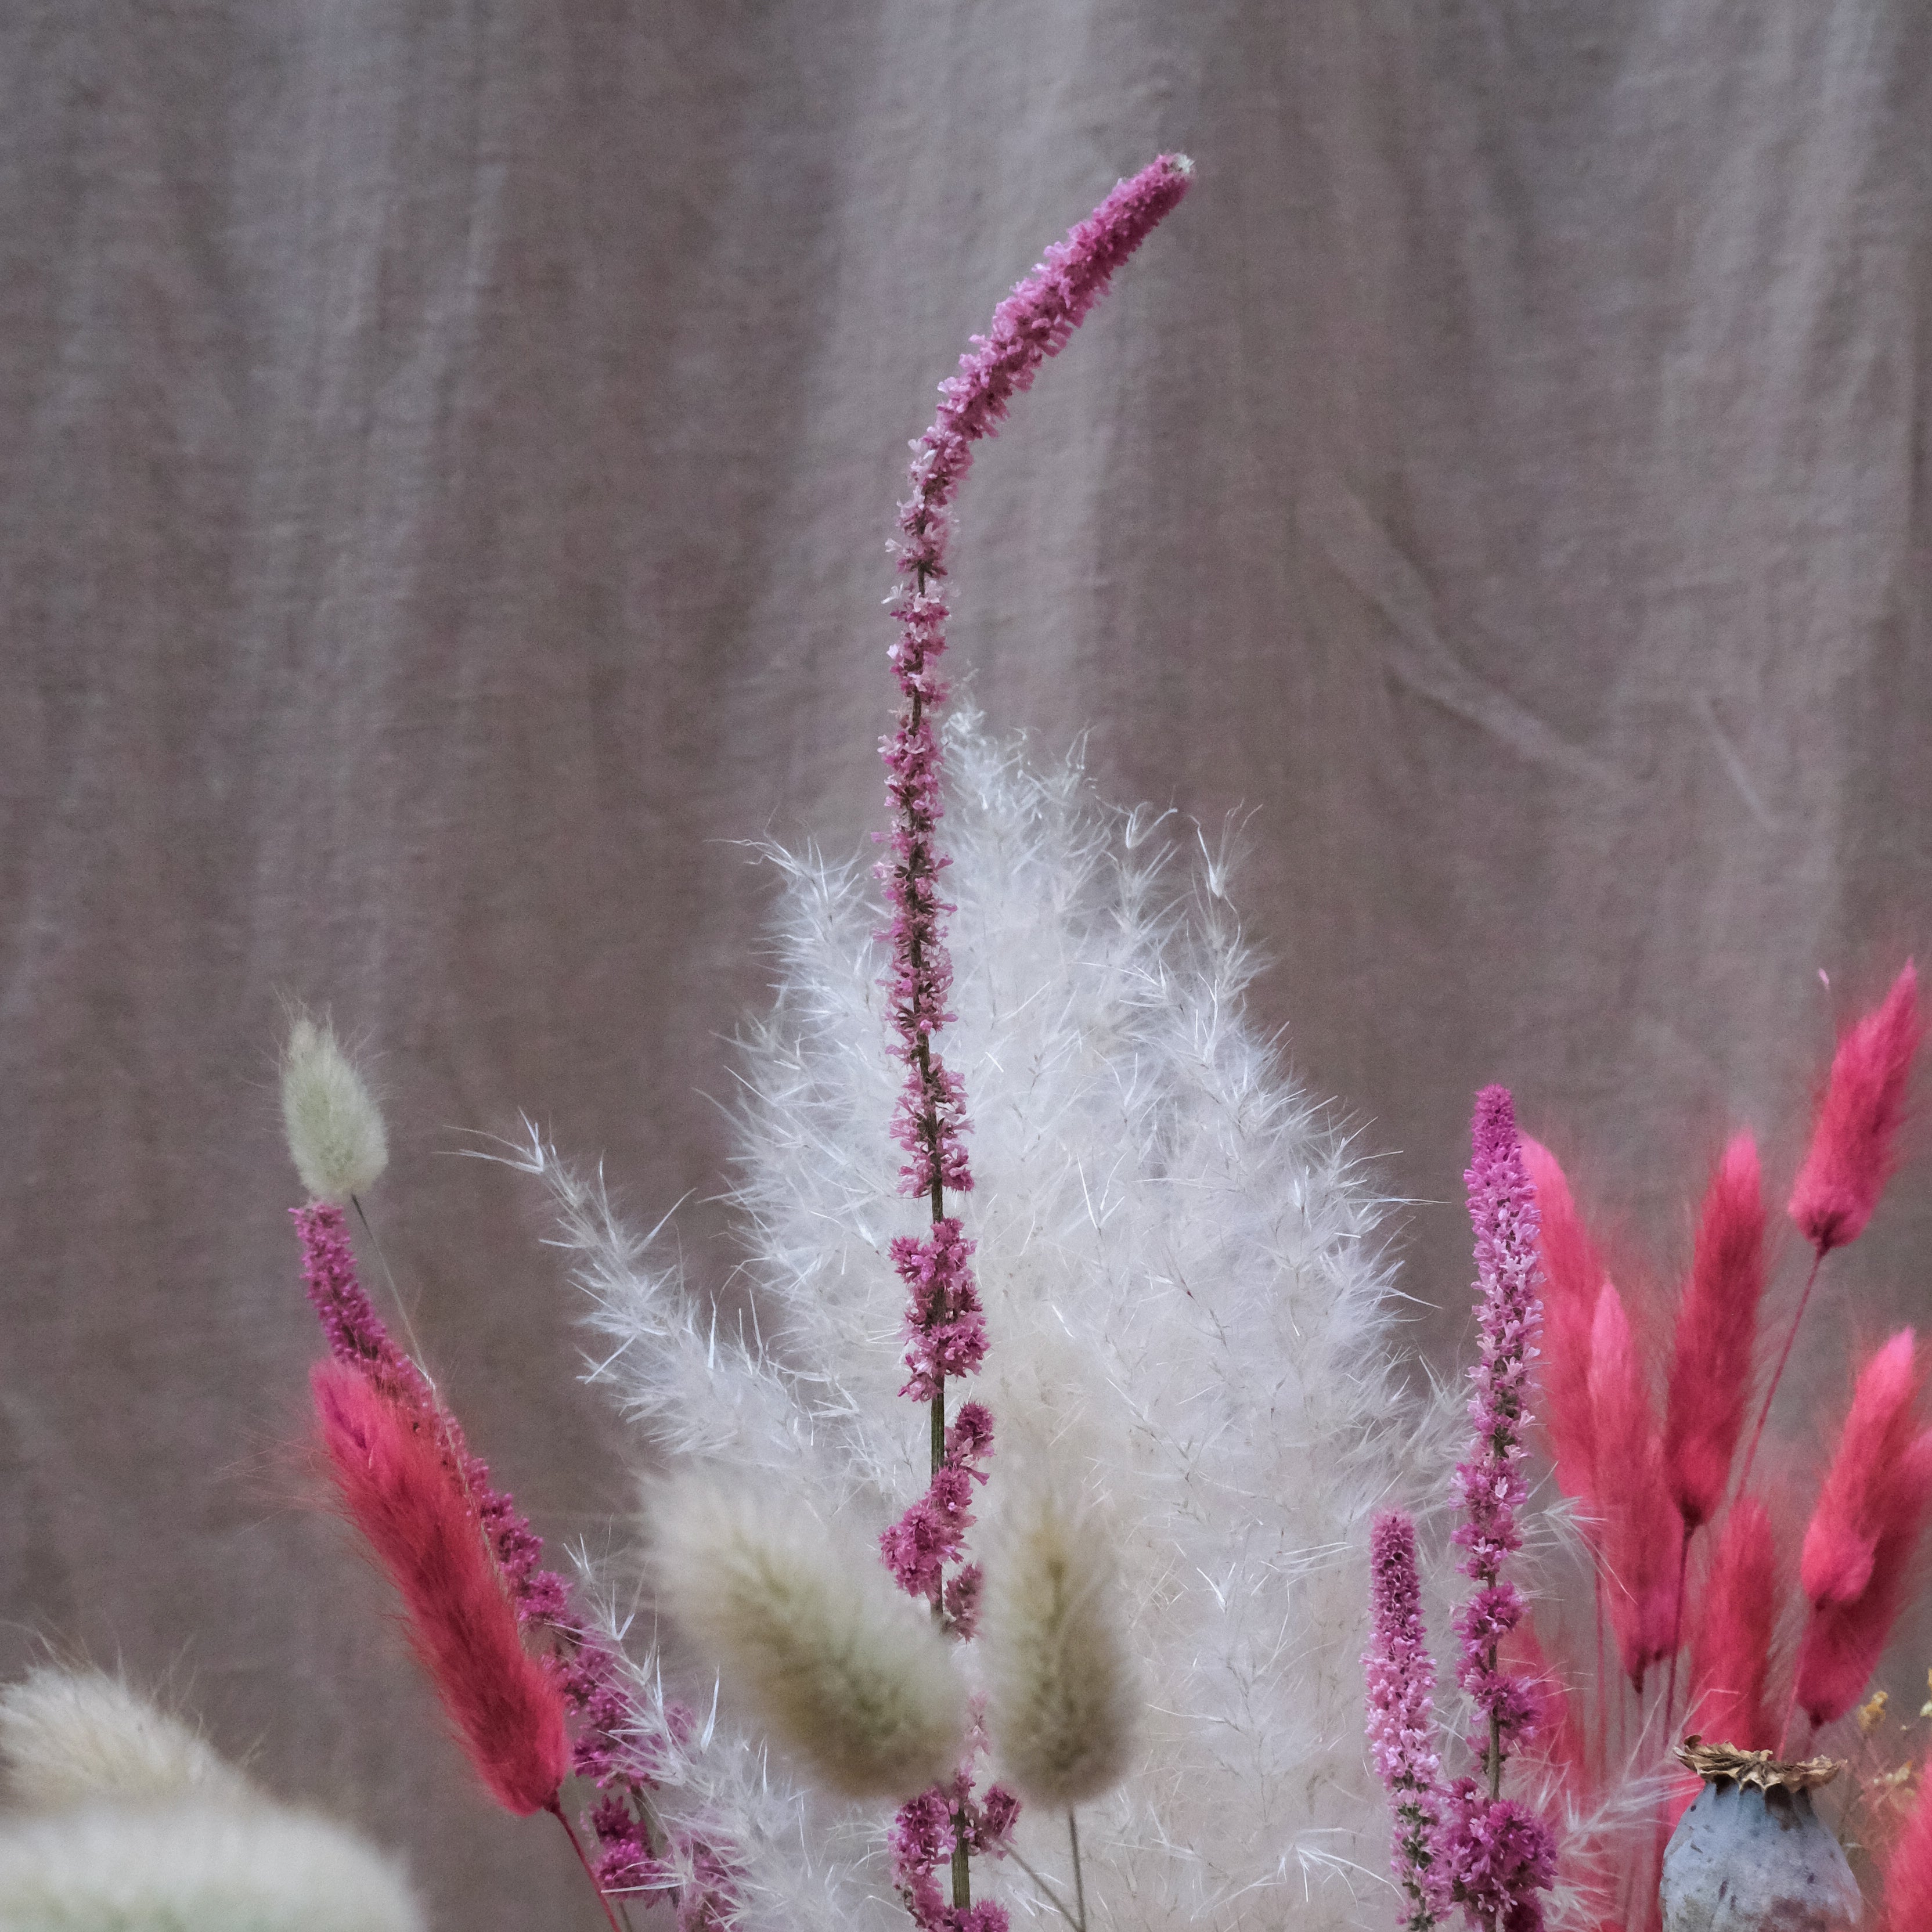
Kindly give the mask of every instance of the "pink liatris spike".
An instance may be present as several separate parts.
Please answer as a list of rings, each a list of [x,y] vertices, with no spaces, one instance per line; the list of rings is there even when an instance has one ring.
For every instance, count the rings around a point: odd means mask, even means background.
[[[1816,1726],[1843,1714],[1858,1697],[1878,1663],[1904,1599],[1914,1556],[1932,1507],[1932,1431],[1920,1432],[1916,1408],[1923,1376],[1910,1329],[1897,1334],[1871,1358],[1858,1377],[1850,1412],[1804,1538],[1799,1581],[1810,1609],[1797,1659],[1793,1701]]]
[[[1820,1256],[1856,1239],[1870,1220],[1896,1163],[1896,1146],[1912,1062],[1925,1034],[1925,1022],[1918,1008],[1915,966],[1909,961],[1880,1005],[1847,1029],[1839,1042],[1816,1114],[1810,1148],[1793,1186],[1789,1209],[1792,1219]]]
[[[1059,352],[1126,260],[1185,193],[1192,166],[1183,157],[1163,156],[1115,190],[1016,287],[944,385],[937,419],[914,446],[910,494],[899,507],[892,663],[902,697],[894,730],[882,744],[891,820],[889,858],[878,866],[890,911],[887,1010],[906,1077],[891,1120],[892,1136],[904,1152],[900,1189],[928,1204],[929,1231],[892,1241],[892,1262],[909,1290],[908,1380],[901,1393],[930,1407],[930,1487],[880,1538],[883,1556],[902,1588],[934,1604],[953,1636],[970,1638],[977,1616],[980,1571],[970,1563],[946,1574],[962,1556],[973,1486],[992,1444],[990,1414],[970,1402],[946,1426],[946,1382],[979,1370],[988,1342],[965,1236],[945,1196],[972,1188],[964,1087],[937,1050],[953,980],[939,880],[949,863],[936,838],[944,809],[941,750],[934,716],[948,692],[938,672],[950,610],[934,588],[944,577],[953,502],[971,464],[974,443],[994,433],[1016,394],[1028,388],[1045,358]],[[975,1810],[969,1762],[952,1792],[935,1790],[904,1809],[893,1841],[901,1890],[919,1924],[938,1932],[1006,1932],[1003,1907],[970,1904],[968,1857],[989,1842],[982,1822],[994,1793]],[[943,1902],[932,1874],[950,1832],[953,1902]]]
[[[1509,1745],[1533,1730],[1540,1703],[1533,1687],[1502,1666],[1500,1652],[1525,1611],[1520,1592],[1503,1574],[1504,1562],[1522,1544],[1516,1516],[1527,1495],[1521,1465],[1530,1415],[1525,1401],[1541,1313],[1535,1246],[1538,1223],[1534,1193],[1526,1175],[1509,1090],[1492,1085],[1478,1094],[1472,1124],[1472,1161],[1466,1176],[1475,1244],[1480,1358],[1471,1372],[1476,1392],[1468,1407],[1475,1429],[1470,1454],[1456,1472],[1464,1520],[1454,1539],[1468,1552],[1461,1568],[1475,1587],[1455,1622],[1462,1646],[1457,1679],[1488,1723],[1484,1753],[1487,1790],[1464,1778],[1449,1789],[1435,1846],[1455,1897],[1477,1923],[1511,1932],[1539,1932],[1544,1920],[1537,1893],[1554,1882],[1554,1840],[1546,1822],[1499,1794]]]
[[[1390,1869],[1409,1906],[1406,1932],[1427,1932],[1448,1906],[1448,1886],[1433,1852],[1433,1840],[1440,1824],[1439,1760],[1434,1744],[1434,1670],[1422,1624],[1414,1526],[1407,1515],[1389,1511],[1375,1518],[1371,1534],[1371,1598],[1374,1624],[1370,1648],[1363,1658],[1366,1685],[1367,1733],[1378,1775],[1389,1793],[1393,1819]]]

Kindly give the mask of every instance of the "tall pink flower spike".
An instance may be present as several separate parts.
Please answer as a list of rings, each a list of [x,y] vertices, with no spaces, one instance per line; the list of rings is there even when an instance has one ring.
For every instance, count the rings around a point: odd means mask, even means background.
[[[1461,1778],[1444,1792],[1436,1848],[1453,1896],[1486,1932],[1540,1932],[1544,1920],[1538,1894],[1554,1884],[1556,1851],[1550,1827],[1530,1810],[1500,1796],[1503,1768],[1510,1745],[1534,1730],[1540,1702],[1530,1684],[1502,1666],[1501,1649],[1524,1616],[1524,1600],[1503,1567],[1522,1541],[1516,1517],[1528,1494],[1521,1467],[1529,1415],[1526,1400],[1541,1316],[1536,1244],[1539,1220],[1508,1088],[1493,1084],[1478,1094],[1472,1122],[1472,1160],[1466,1177],[1475,1245],[1480,1351],[1469,1411],[1474,1426],[1471,1453],[1455,1472],[1464,1518],[1453,1539],[1468,1552],[1461,1568],[1475,1587],[1455,1622],[1462,1644],[1457,1679],[1486,1720],[1485,1784]]]
[[[1375,1518],[1371,1534],[1371,1593],[1373,1628],[1370,1650],[1364,1656],[1369,1742],[1378,1774],[1389,1794],[1392,1813],[1391,1869],[1409,1906],[1403,1932],[1429,1932],[1449,1905],[1448,1886],[1432,1847],[1441,1819],[1440,1762],[1434,1744],[1434,1670],[1422,1624],[1414,1530],[1409,1516],[1390,1511]]]
[[[897,567],[902,581],[890,603],[899,632],[890,654],[902,698],[894,730],[882,744],[891,812],[890,858],[879,866],[890,910],[889,1012],[906,1076],[891,1127],[904,1154],[901,1189],[929,1202],[930,1233],[892,1240],[892,1263],[909,1291],[906,1396],[929,1404],[932,1484],[881,1540],[882,1555],[903,1588],[931,1602],[956,1636],[970,1637],[976,1618],[980,1571],[970,1562],[946,1575],[962,1553],[973,1486],[992,1448],[992,1417],[981,1404],[967,1402],[948,1426],[946,1383],[977,1371],[988,1344],[966,1237],[945,1196],[971,1189],[964,1087],[936,1050],[952,980],[939,877],[950,862],[936,844],[943,807],[941,752],[933,719],[948,690],[937,672],[949,608],[934,587],[944,576],[953,501],[970,467],[974,442],[994,433],[1015,395],[1030,387],[1042,362],[1063,347],[1120,268],[1186,192],[1192,166],[1183,156],[1164,155],[1114,190],[1014,289],[945,384],[936,421],[914,446],[910,496],[899,506]],[[996,1785],[976,1802],[968,1761],[951,1787],[937,1787],[902,1809],[891,1836],[896,1884],[922,1932],[1006,1932],[1004,1909],[970,1902],[970,1855],[998,1848],[1018,1808]],[[950,1861],[952,1904],[946,1905],[932,1874]]]

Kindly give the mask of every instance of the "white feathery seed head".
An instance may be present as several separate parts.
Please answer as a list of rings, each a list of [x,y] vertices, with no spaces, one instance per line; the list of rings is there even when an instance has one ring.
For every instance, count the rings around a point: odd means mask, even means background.
[[[906,1798],[951,1775],[965,1748],[964,1686],[930,1617],[896,1587],[874,1553],[828,1530],[805,1506],[726,1489],[704,1478],[686,1477],[657,1488],[650,1510],[652,1571],[661,1607],[776,1739],[826,1789],[841,1797]]]
[[[1148,1684],[1144,1745],[1080,1819],[1089,1892],[1126,1932],[1344,1932],[1373,1914],[1388,1806],[1367,1762],[1360,1659],[1368,1636],[1368,1534],[1376,1508],[1438,1491],[1462,1424],[1456,1392],[1413,1401],[1394,1372],[1400,1306],[1386,1251],[1388,1203],[1334,1112],[1292,1079],[1244,1006],[1255,964],[1239,933],[1224,858],[1156,815],[1102,806],[1072,759],[1037,768],[963,713],[944,726],[954,1020],[940,1043],[967,1095],[975,1189],[959,1198],[992,1344],[982,1372],[956,1389],[994,1415],[991,1498],[1010,1472],[1058,1444],[1110,1498],[1120,1617]],[[903,1072],[889,1055],[879,984],[886,964],[868,853],[844,864],[776,849],[777,997],[743,1038],[735,1193],[752,1317],[728,1318],[674,1250],[623,1227],[596,1174],[573,1172],[535,1136],[520,1163],[549,1186],[561,1245],[592,1304],[593,1377],[613,1387],[657,1466],[708,1470],[810,1502],[823,1522],[886,1522],[927,1489],[929,1438],[923,1409],[903,1400],[905,1300],[890,1243],[922,1226],[888,1130]],[[726,1712],[694,1736],[655,1799],[666,1822],[734,1838],[747,1932],[904,1932],[904,1907],[881,1879],[883,1823],[826,1804],[763,1760],[757,1733]],[[1061,1855],[1065,1823],[1044,1805],[1022,1813],[1016,1846],[1046,1867]],[[975,1891],[1020,1911],[1038,1902],[1011,1861],[975,1870]],[[694,1588],[678,1613],[694,1637],[722,1621]],[[785,1630],[753,1567],[744,1595]],[[832,1569],[826,1591],[852,1581],[815,1545],[800,1557]],[[682,1697],[703,1710],[712,1686],[686,1676]],[[883,1582],[869,1550],[851,1572]],[[967,1552],[992,1570],[999,1542]]]
[[[977,1645],[987,1695],[986,1723],[1003,1781],[1034,1804],[1063,1811],[1100,1796],[1120,1780],[1130,1766],[1142,1707],[1137,1672],[1127,1642],[1112,1530],[1096,1499],[1081,1495],[1062,1472],[1024,1471],[1003,1507],[986,1560]]]
[[[0,1826],[0,1932],[423,1932],[424,1918],[398,1867],[351,1833],[316,1816],[265,1804],[220,1804],[204,1796],[165,1805],[88,1804],[62,1813],[27,1816]]]
[[[385,1170],[388,1156],[383,1117],[360,1072],[340,1046],[329,1024],[298,1012],[292,1022],[281,1064],[281,1093],[284,1123],[290,1150],[302,1182],[315,1199],[342,1202],[368,1189]]]
[[[8,1794],[14,1804],[27,1810],[50,1812],[91,1802],[158,1803],[200,1796],[233,1799],[248,1796],[250,1788],[243,1774],[219,1756],[193,1726],[134,1693],[122,1680],[99,1672],[44,1666],[0,1689],[0,1760],[4,1758]]]

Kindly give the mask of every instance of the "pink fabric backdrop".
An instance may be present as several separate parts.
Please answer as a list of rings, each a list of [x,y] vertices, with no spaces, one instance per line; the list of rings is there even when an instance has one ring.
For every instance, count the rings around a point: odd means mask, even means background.
[[[1090,728],[1102,788],[1247,832],[1247,925],[1277,964],[1258,994],[1412,1197],[1408,1281],[1445,1362],[1462,1336],[1467,1227],[1456,1198],[1471,1090],[1497,1077],[1662,1259],[1684,1247],[1686,1190],[1729,1121],[1767,1136],[1781,1176],[1832,1015],[1932,937],[1932,14],[1918,0],[20,0],[0,14],[0,1664],[44,1640],[169,1673],[226,1748],[408,1849],[443,1923],[482,1929],[595,1921],[554,1832],[492,1815],[458,1764],[334,1524],[305,1508],[302,1408],[316,1337],[299,1297],[272,1057],[290,994],[331,1007],[372,1046],[397,1157],[374,1207],[478,1444],[554,1538],[600,1538],[628,1504],[620,1430],[574,1379],[569,1299],[502,1171],[445,1156],[524,1110],[601,1153],[640,1214],[688,1192],[687,1247],[722,1280],[722,1040],[760,997],[769,880],[736,842],[778,832],[854,848],[880,820],[874,742],[886,714],[884,546],[907,440],[996,297],[1121,173],[1184,147],[1200,164],[1194,192],[981,463],[957,553],[956,658],[992,722],[1058,748]],[[1830,1278],[1829,1330],[1924,1317],[1932,1167],[1922,1154],[1869,1237]]]

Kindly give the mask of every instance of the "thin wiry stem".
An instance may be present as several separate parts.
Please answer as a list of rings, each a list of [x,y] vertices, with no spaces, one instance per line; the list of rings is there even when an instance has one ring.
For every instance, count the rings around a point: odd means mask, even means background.
[[[576,1832],[560,1802],[554,1798],[548,1808],[560,1823],[597,1897],[612,1932],[628,1932],[628,1920],[620,1925],[612,1903],[598,1880]]]
[[[1819,1276],[1826,1250],[1817,1250],[1786,1336],[1774,1372],[1759,1413],[1737,1486],[1741,1495],[1746,1487],[1775,1393],[1786,1368],[1810,1298]]]
[[[1070,1910],[1050,1883],[1010,1844],[1006,1853],[1034,1883],[1047,1901],[1076,1932],[1085,1932],[1082,1922]]]
[[[1076,1817],[1074,1810],[1070,1807],[1067,1818],[1075,1887],[1078,1932],[1087,1932],[1087,1916],[1084,1900],[1084,1882]]]

